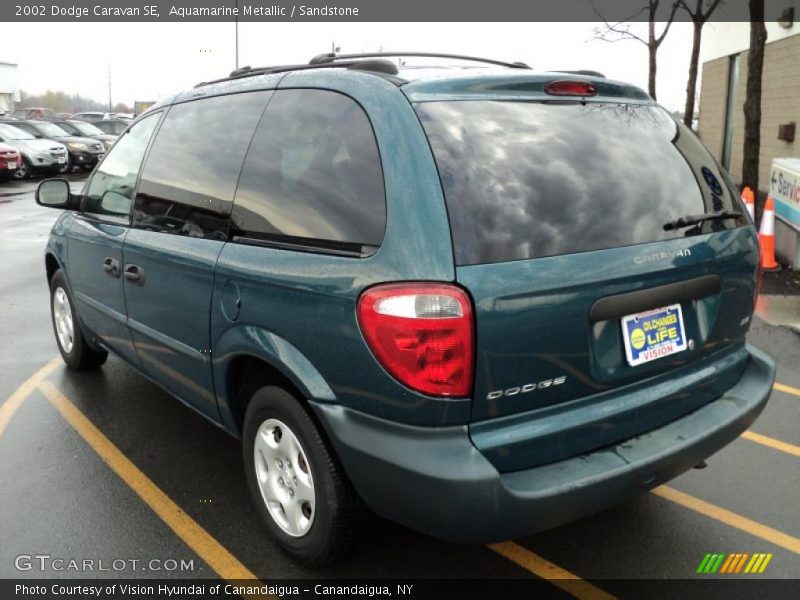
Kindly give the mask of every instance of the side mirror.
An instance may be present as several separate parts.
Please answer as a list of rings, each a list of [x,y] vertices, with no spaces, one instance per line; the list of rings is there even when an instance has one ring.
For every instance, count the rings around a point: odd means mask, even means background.
[[[41,182],[38,186],[35,195],[36,203],[44,207],[68,209],[73,210],[77,209],[75,199],[70,192],[69,183],[63,179],[48,179]]]

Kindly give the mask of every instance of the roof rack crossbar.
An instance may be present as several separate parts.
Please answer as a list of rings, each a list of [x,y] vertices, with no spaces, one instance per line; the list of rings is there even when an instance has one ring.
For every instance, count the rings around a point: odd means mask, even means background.
[[[464,55],[441,53],[417,52],[376,52],[374,53],[340,54],[332,53],[324,53],[316,56],[308,63],[317,66],[331,63],[341,60],[347,60],[373,58],[402,57],[414,57],[441,58],[484,63],[518,69],[531,69],[528,65],[522,62],[509,62]]]
[[[374,60],[350,60],[334,63],[282,65],[270,66],[253,68],[249,66],[242,67],[231,72],[228,77],[198,83],[194,87],[196,88],[211,84],[240,79],[260,75],[324,68],[344,68],[368,71],[392,75],[398,75],[397,66],[389,61]]]

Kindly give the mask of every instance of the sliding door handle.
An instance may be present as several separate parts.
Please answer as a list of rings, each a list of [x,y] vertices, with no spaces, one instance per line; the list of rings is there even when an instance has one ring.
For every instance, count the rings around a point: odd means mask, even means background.
[[[134,264],[129,264],[125,266],[124,274],[125,280],[137,285],[144,285],[144,270],[140,267]]]
[[[110,257],[106,257],[103,262],[103,270],[108,274],[113,277],[117,278],[120,276],[119,261],[115,259]]]

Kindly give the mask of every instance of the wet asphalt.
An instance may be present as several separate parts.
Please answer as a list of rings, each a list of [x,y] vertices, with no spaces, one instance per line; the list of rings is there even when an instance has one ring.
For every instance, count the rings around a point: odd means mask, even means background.
[[[338,565],[317,571],[298,565],[273,547],[247,496],[239,443],[111,356],[101,371],[77,374],[59,366],[47,377],[125,456],[247,568],[261,579],[326,577],[343,578],[522,578],[535,576],[486,547],[449,544],[374,518],[361,549]],[[24,400],[0,438],[0,578],[33,577],[217,577],[216,573],[159,518],[74,430],[38,389]],[[650,492],[615,508],[516,542],[526,549],[613,594],[618,581],[633,578],[691,578],[706,552],[772,552],[774,556],[763,578],[800,578],[800,554]],[[0,404],[57,353],[50,320],[43,251],[57,211],[36,207],[32,194],[36,181],[0,184]],[[690,471],[670,483],[670,487],[767,526],[796,540],[800,535],[800,457],[741,438],[708,460],[707,469]],[[194,561],[190,571],[150,571],[132,567],[107,572],[18,571],[15,557],[35,554],[102,561],[107,565],[115,559],[170,559]],[[800,389],[800,334],[756,319],[749,340],[776,358],[780,383]],[[800,447],[800,397],[774,390],[770,403],[751,431]],[[79,190],[81,176],[71,176]]]

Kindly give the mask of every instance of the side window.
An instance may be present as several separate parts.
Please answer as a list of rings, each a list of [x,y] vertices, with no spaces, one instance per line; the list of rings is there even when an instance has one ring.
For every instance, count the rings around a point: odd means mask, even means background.
[[[34,127],[29,124],[24,122],[14,123],[14,127],[15,126],[32,135],[35,136],[39,135],[38,131]]]
[[[355,252],[361,255],[372,252],[382,243],[386,221],[385,191],[380,157],[372,127],[362,108],[351,98],[329,90],[277,90],[254,136],[241,174],[232,214],[232,228],[239,237]]]
[[[133,227],[159,232],[221,240],[227,239],[228,221],[236,185],[250,140],[272,92],[260,91],[201,99],[173,106],[156,136],[144,167],[134,206]]]
[[[81,209],[85,212],[101,215],[124,217],[129,215],[137,176],[149,141],[161,115],[160,111],[140,121],[125,135],[117,140],[93,176],[83,199]]]

